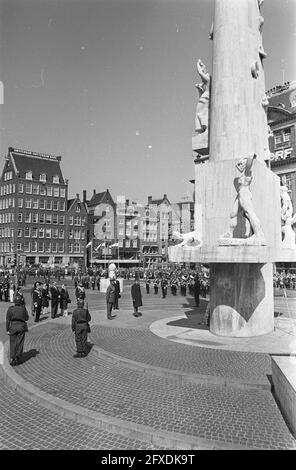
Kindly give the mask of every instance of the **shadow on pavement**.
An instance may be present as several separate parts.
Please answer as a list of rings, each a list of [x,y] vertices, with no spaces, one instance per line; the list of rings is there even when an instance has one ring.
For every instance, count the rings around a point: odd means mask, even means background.
[[[167,323],[167,325],[196,329],[209,330],[208,326],[204,324],[204,318],[206,310],[208,303],[209,302],[203,299],[200,299],[199,306],[196,308],[194,299],[187,299],[187,304],[182,305],[184,309],[189,308],[191,309],[184,311],[187,318],[183,318],[172,321]]]
[[[24,364],[23,363],[28,361],[29,360],[33,357],[36,357],[39,352],[39,351],[35,349],[31,349],[31,350],[24,352],[23,353],[20,358],[20,364]]]

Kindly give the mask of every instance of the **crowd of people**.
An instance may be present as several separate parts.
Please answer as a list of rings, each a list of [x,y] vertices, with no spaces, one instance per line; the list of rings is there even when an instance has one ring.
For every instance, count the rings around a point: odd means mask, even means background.
[[[296,273],[282,271],[280,272],[276,272],[273,277],[273,283],[275,288],[288,289],[296,289]]]

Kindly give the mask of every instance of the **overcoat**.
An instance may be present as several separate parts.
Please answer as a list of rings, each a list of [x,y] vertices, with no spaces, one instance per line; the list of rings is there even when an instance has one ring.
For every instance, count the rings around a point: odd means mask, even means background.
[[[133,302],[135,307],[139,307],[143,305],[142,302],[142,297],[141,293],[140,284],[136,283],[133,283],[131,287],[131,294]]]

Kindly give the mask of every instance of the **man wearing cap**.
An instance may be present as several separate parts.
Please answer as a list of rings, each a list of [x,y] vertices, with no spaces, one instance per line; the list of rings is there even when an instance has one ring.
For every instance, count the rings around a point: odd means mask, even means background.
[[[84,308],[84,302],[82,299],[78,299],[77,304],[77,309],[74,310],[72,316],[72,330],[75,334],[75,340],[76,344],[77,352],[73,357],[77,358],[86,356],[88,352],[87,343],[87,335],[90,331],[89,321],[92,319],[87,308]]]
[[[6,330],[9,336],[10,346],[10,365],[13,366],[20,364],[20,358],[23,352],[25,336],[26,331],[28,331],[27,322],[29,320],[29,316],[26,308],[23,302],[22,296],[16,294],[14,300],[14,306],[10,306],[7,311],[6,318]]]

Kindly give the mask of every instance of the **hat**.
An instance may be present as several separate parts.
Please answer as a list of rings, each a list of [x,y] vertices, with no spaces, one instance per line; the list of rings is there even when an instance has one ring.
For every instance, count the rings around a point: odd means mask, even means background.
[[[14,300],[14,304],[17,305],[22,305],[23,303],[23,301],[22,296],[18,295],[15,295]]]

